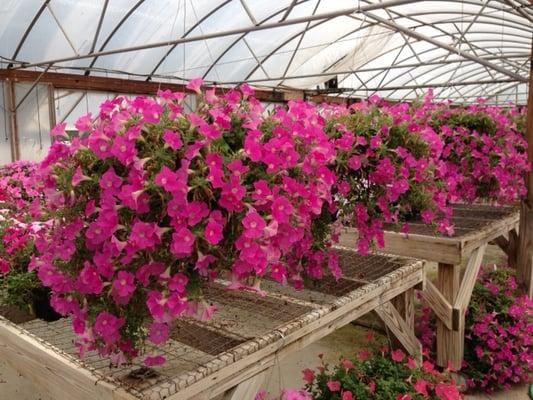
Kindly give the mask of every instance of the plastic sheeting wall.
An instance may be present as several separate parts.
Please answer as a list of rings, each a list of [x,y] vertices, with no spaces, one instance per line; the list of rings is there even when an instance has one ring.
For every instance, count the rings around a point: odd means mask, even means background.
[[[36,85],[20,105],[17,109],[17,127],[19,146],[19,158],[23,160],[38,161],[42,159],[46,154],[51,144],[50,130],[53,124],[50,114],[50,100],[49,95],[50,93],[48,85]],[[17,105],[31,88],[31,84],[16,84],[15,88],[16,98]]]

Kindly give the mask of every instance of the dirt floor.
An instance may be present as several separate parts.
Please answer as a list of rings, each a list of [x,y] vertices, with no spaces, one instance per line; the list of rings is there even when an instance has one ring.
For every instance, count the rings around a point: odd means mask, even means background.
[[[302,386],[301,369],[318,366],[318,355],[323,354],[326,361],[331,362],[337,361],[342,355],[346,356],[353,355],[361,348],[366,346],[364,339],[367,329],[359,326],[348,325],[317,342],[307,348],[280,361],[267,380],[266,390],[270,393],[270,399],[277,399],[282,388],[293,388]],[[72,400],[70,399],[52,399],[41,392],[26,379],[7,365],[5,361],[0,360],[0,400]],[[489,396],[483,394],[468,396],[467,400],[528,400],[527,386],[523,385],[513,389],[512,391],[493,394]],[[497,264],[501,265],[505,263],[505,256],[497,247],[489,246],[483,263],[487,265]],[[436,265],[430,263],[427,267],[429,278],[435,276],[436,270]],[[372,318],[365,318],[365,323],[372,325],[378,323]],[[385,337],[377,337],[376,340],[385,340]]]

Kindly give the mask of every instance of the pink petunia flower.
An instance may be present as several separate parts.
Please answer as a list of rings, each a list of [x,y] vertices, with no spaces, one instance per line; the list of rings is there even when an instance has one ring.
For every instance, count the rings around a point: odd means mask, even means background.
[[[153,322],[150,326],[148,335],[148,339],[154,344],[159,345],[167,341],[169,334],[169,329],[168,325],[163,323]]]
[[[244,234],[247,238],[257,238],[261,237],[266,226],[264,219],[256,212],[251,211],[243,218],[242,223],[245,229]]]

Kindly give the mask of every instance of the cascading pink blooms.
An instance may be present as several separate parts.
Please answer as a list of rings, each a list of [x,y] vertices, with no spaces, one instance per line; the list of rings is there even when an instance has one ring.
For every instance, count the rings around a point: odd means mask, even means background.
[[[465,107],[454,107],[447,103],[433,103],[430,92],[426,97],[424,105],[417,109],[415,115],[419,121],[434,128],[445,144],[440,156],[443,166],[441,173],[448,184],[449,200],[466,202],[487,201],[498,204],[513,203],[526,194],[525,173],[532,168],[527,156],[527,142],[523,134],[525,115],[512,106],[508,107],[488,105],[481,99],[475,104]]]
[[[80,137],[67,138],[61,125],[55,131],[57,140],[40,166],[49,179],[44,182],[48,209],[55,213],[55,226],[35,242],[40,254],[31,263],[44,285],[52,289],[52,304],[60,313],[73,315],[73,328],[80,337],[79,344],[83,350],[95,348],[119,362],[135,357],[145,338],[158,345],[166,341],[171,321],[185,314],[207,319],[215,309],[202,301],[199,292],[202,282],[210,281],[226,270],[230,275],[233,288],[261,291],[249,278],[265,276],[300,287],[305,274],[318,279],[327,267],[337,277],[340,273],[335,254],[328,251],[328,235],[314,235],[314,226],[324,213],[335,208],[331,194],[335,176],[327,167],[335,160],[335,150],[323,130],[305,119],[317,113],[304,104],[287,112],[280,108],[267,122],[262,118],[263,109],[246,86],[219,96],[209,91],[202,95],[195,82],[189,85],[203,97],[196,112],[185,112],[182,106],[183,94],[162,91],[157,99],[139,97],[130,100],[120,97],[103,103],[96,119],[86,116],[77,121]],[[146,364],[161,363],[161,357],[156,354],[145,357]]]
[[[391,106],[382,102],[377,96],[373,96],[368,102],[364,101],[350,107],[326,105],[322,107],[324,117],[327,121],[326,128],[336,147],[337,157],[335,169],[337,177],[336,194],[340,211],[339,216],[344,223],[355,226],[359,232],[358,248],[361,253],[367,253],[373,242],[383,248],[383,228],[386,223],[402,223],[402,231],[408,233],[408,225],[404,223],[411,218],[420,215],[425,224],[435,223],[438,231],[447,234],[453,234],[453,227],[448,220],[451,215],[445,181],[438,174],[442,163],[439,159],[444,144],[440,137],[428,126],[417,124],[413,115],[409,113],[409,105],[404,103]]]
[[[230,281],[228,288],[261,292],[258,278],[266,277],[300,288],[304,277],[320,279],[326,272],[340,278],[341,272],[335,253],[329,250],[342,223],[351,223],[359,229],[358,249],[364,254],[373,246],[383,247],[383,228],[386,223],[402,224],[402,232],[408,232],[408,220],[417,216],[443,233],[452,234],[450,201],[471,199],[468,181],[479,176],[468,168],[481,168],[483,161],[505,158],[505,179],[515,178],[516,190],[494,187],[486,193],[502,201],[512,201],[521,194],[519,175],[524,171],[522,142],[497,152],[494,146],[465,146],[467,159],[476,150],[486,155],[471,163],[461,163],[448,156],[457,144],[442,132],[444,124],[434,123],[435,116],[445,118],[458,112],[427,97],[422,104],[388,104],[375,96],[350,108],[295,101],[266,114],[247,84],[221,95],[212,89],[202,92],[200,79],[189,83],[199,102],[196,112],[184,111],[184,93],[160,91],[157,98],[117,98],[103,102],[97,115],[85,115],[75,123],[80,135],[67,137],[63,123],[52,130],[56,140],[38,170],[39,182],[31,189],[44,194],[46,207],[32,206],[31,212],[53,216],[50,229],[38,230],[35,245],[38,251],[28,266],[52,292],[51,304],[61,315],[70,315],[81,352],[94,348],[117,363],[126,362],[143,351],[145,339],[157,346],[167,341],[172,321],[182,316],[210,317],[216,308],[201,298],[201,288],[221,275]],[[504,111],[485,108],[490,118],[501,118],[501,132],[518,117],[499,117]],[[147,365],[157,365],[165,361],[161,354],[142,354]],[[468,129],[456,126],[455,131],[470,135]],[[485,135],[473,133],[472,144]],[[509,167],[515,155],[519,161],[514,169]],[[475,108],[463,112],[479,114]],[[477,191],[475,199],[486,192]]]
[[[40,207],[41,197],[36,184],[37,164],[25,161],[19,161],[5,165],[0,170],[0,273],[6,273],[10,271],[12,265],[22,263],[21,270],[27,270],[27,263],[24,251],[30,244],[33,234],[42,228],[42,224],[39,220],[41,216]]]

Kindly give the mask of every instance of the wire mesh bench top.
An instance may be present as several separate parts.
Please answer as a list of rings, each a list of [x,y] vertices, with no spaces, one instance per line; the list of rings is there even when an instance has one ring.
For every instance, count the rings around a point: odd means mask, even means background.
[[[462,263],[480,244],[485,243],[505,234],[518,225],[519,219],[519,208],[510,206],[496,206],[473,204],[454,204],[453,209],[453,216],[450,220],[454,226],[454,234],[450,236],[446,234],[437,233],[435,227],[424,224],[419,219],[409,222],[409,234],[399,232],[399,226],[391,224],[385,226],[385,248],[382,250],[388,253],[425,259],[426,260],[445,263],[458,264]],[[344,228],[340,241],[343,246],[354,248],[358,233],[352,228]]]
[[[228,291],[221,281],[206,289],[205,297],[219,308],[210,321],[203,321],[182,318],[174,325],[169,343],[156,349],[159,354],[163,353],[167,360],[166,364],[148,369],[135,365],[111,366],[109,361],[92,352],[79,360],[68,318],[50,323],[34,320],[17,325],[0,316],[0,354],[19,371],[42,384],[53,384],[53,374],[60,374],[66,385],[71,384],[74,388],[65,388],[66,393],[76,393],[76,399],[176,399],[207,398],[222,393],[246,378],[274,364],[278,358],[307,345],[411,288],[423,282],[423,262],[407,258],[374,254],[360,257],[354,251],[338,248],[344,275],[339,281],[327,278],[307,285],[301,292],[270,281],[263,281],[261,288],[267,293],[263,298],[255,293]]]

